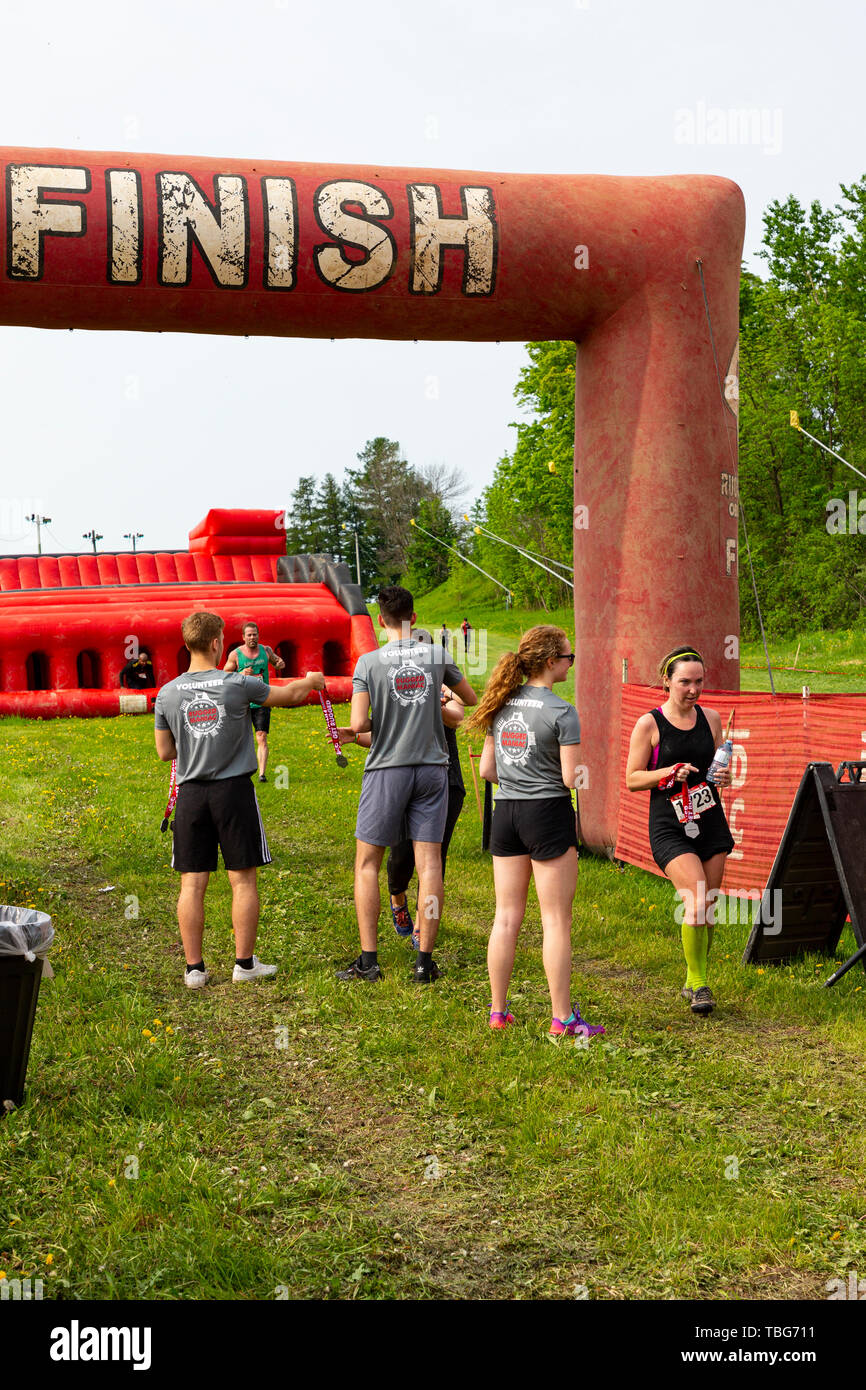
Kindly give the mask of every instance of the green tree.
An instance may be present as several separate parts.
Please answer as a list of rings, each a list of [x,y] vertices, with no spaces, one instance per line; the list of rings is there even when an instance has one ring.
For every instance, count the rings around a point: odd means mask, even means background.
[[[444,546],[457,546],[458,531],[450,512],[440,497],[432,495],[421,499],[418,505],[415,519],[424,531],[412,527],[408,551],[408,585],[414,596],[421,596],[447,580],[455,555]]]
[[[408,569],[408,550],[410,538],[410,522],[427,490],[422,477],[402,458],[399,444],[384,437],[369,440],[357,456],[360,467],[347,471],[346,485],[354,513],[359,519],[362,544],[362,572],[377,584],[397,583]]]
[[[376,588],[377,561],[376,556],[378,542],[377,537],[370,534],[366,526],[351,483],[347,478],[341,489],[341,496],[343,523],[347,529],[344,531],[347,560],[354,579],[357,575],[356,564],[355,535],[357,535],[361,569],[361,586],[365,595],[369,595]]]
[[[317,505],[317,479],[312,475],[301,476],[292,495],[286,530],[287,553],[292,554],[315,553],[320,550],[320,534]]]
[[[498,461],[492,482],[485,491],[473,519],[513,544],[570,566],[572,557],[575,343],[557,341],[528,344],[529,362],[521,371],[514,398],[532,418],[516,423],[517,441],[514,452]],[[571,590],[537,565],[502,544],[483,536],[476,537],[475,550],[479,563],[513,589],[520,605],[547,608],[569,603]]]
[[[864,351],[866,187],[863,180],[843,190],[843,202],[829,210],[814,201],[807,212],[795,198],[772,203],[766,212],[763,256],[770,272],[766,281],[745,271],[741,279],[740,422],[740,487],[765,626],[776,636],[812,628],[849,625],[861,614],[866,588],[866,536],[828,533],[828,508],[833,498],[846,499],[858,486],[857,476],[789,425],[790,410],[797,410],[803,427],[866,473],[866,425],[862,405],[866,388],[866,355]],[[744,632],[752,636],[758,627],[745,553],[741,544],[741,607]]]
[[[333,474],[329,472],[325,476],[318,488],[315,498],[314,509],[317,537],[321,552],[328,554],[338,560],[348,560],[349,553],[354,561],[354,549],[351,539],[343,529],[345,518],[342,491]]]

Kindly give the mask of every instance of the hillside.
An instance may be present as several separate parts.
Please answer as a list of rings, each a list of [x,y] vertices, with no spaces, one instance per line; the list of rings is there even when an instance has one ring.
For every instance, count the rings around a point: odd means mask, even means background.
[[[418,621],[437,634],[443,621],[453,630],[458,629],[465,616],[480,633],[486,633],[470,673],[476,677],[486,676],[503,651],[515,648],[522,632],[535,623],[552,622],[574,635],[573,613],[569,608],[549,611],[504,608],[504,596],[492,584],[467,566],[457,566],[447,582],[417,600]],[[866,622],[851,629],[802,633],[790,638],[768,639],[775,686],[778,693],[799,693],[806,683],[813,693],[858,693],[866,689]],[[761,641],[743,642],[741,649],[741,690],[766,691],[770,688]],[[574,677],[572,672],[564,691],[567,698],[574,700]],[[462,660],[462,638],[456,651]]]

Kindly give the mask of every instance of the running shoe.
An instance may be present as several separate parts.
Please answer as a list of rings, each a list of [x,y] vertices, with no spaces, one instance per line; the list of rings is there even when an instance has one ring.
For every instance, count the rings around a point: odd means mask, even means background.
[[[712,993],[708,986],[703,986],[695,991],[691,1003],[691,1008],[692,1012],[698,1015],[707,1015],[713,1011],[716,1006],[716,1002]]]
[[[410,943],[412,949],[416,951],[420,950],[420,936],[419,932],[416,928],[411,934]]]
[[[566,1035],[570,1036],[581,1035],[589,1038],[604,1034],[606,1030],[603,1025],[590,1025],[583,1019],[578,1008],[574,1008],[569,1018],[564,1020],[553,1017],[549,1033],[551,1037]]]
[[[391,900],[391,914],[395,930],[398,936],[403,937],[412,936],[414,929],[414,924],[408,909],[409,904],[405,903],[401,906],[397,906]]]
[[[359,956],[344,969],[336,972],[337,979],[343,981],[362,980],[370,983],[382,980],[384,975],[378,963],[366,968],[362,967],[362,958]]]
[[[267,777],[263,774],[259,774],[258,779],[259,783],[267,783]]]
[[[502,1012],[490,1010],[489,1015],[489,1028],[496,1030],[503,1030],[516,1023],[515,1017],[508,1009],[507,1003],[506,1010]]]
[[[440,978],[441,972],[435,961],[431,960],[429,966],[424,965],[416,962],[413,972],[413,979],[415,983],[424,984],[432,983]]]
[[[684,986],[681,991],[681,996],[686,1002],[691,1003],[695,992],[691,987]]]
[[[248,968],[235,964],[232,976],[232,982],[243,982],[272,977],[277,973],[278,969],[277,965],[266,965],[261,962],[254,954],[252,967]]]
[[[209,979],[209,974],[207,970],[201,970],[185,971],[184,977],[186,986],[191,989],[199,989],[204,987],[207,983]]]

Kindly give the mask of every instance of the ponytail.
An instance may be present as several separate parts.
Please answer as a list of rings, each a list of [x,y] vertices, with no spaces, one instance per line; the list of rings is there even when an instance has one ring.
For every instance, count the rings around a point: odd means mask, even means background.
[[[477,707],[466,721],[464,727],[469,731],[488,731],[497,715],[505,704],[525,682],[528,674],[518,653],[506,652],[497,662]]]
[[[565,631],[553,625],[538,625],[528,630],[521,638],[517,652],[507,652],[496,664],[478,706],[464,725],[468,730],[488,731],[502,708],[524,683],[544,670],[548,661],[560,655],[563,642],[568,640]]]

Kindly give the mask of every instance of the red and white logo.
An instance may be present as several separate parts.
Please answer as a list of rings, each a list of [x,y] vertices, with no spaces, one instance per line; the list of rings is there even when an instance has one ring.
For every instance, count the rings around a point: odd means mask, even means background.
[[[520,713],[509,716],[499,727],[496,734],[496,752],[509,765],[520,765],[526,761],[536,741],[535,734],[531,732]]]
[[[391,695],[403,705],[409,705],[425,701],[432,682],[432,674],[409,660],[389,671],[389,681],[391,688]]]
[[[182,714],[186,730],[196,739],[216,735],[221,725],[224,715],[224,708],[206,694],[200,693],[182,706]]]

